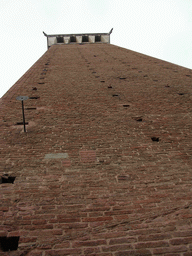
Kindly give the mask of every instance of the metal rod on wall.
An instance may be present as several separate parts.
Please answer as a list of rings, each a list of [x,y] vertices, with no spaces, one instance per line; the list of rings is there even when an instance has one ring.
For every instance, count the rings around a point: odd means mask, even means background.
[[[24,105],[23,101],[28,99],[30,97],[26,96],[18,96],[16,99],[22,102],[22,114],[23,118],[24,132],[26,132],[25,121],[24,109]]]

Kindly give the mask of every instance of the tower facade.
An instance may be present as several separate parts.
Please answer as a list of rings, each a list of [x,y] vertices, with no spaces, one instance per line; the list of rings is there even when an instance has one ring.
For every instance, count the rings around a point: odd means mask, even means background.
[[[60,255],[96,255],[107,256],[136,255],[192,255],[192,242],[191,205],[192,201],[191,182],[191,150],[192,144],[191,129],[192,71],[182,67],[113,45],[105,43],[70,41],[63,34],[63,41],[55,41],[51,44],[47,34],[48,50],[1,99],[0,146],[1,150],[0,167],[0,255],[24,255],[37,256]],[[27,96],[24,105],[26,132],[24,132],[21,102],[15,99],[19,96]]]

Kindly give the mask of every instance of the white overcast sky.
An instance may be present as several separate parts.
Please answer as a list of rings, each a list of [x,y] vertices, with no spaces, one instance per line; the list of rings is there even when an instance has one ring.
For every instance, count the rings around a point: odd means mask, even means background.
[[[114,28],[111,38],[111,43],[119,46],[161,59],[192,69],[192,0],[0,0],[0,34],[1,40],[0,55],[0,97],[39,59],[47,49],[46,40],[42,32],[44,30],[47,34],[68,33],[94,33],[109,32],[112,27]]]

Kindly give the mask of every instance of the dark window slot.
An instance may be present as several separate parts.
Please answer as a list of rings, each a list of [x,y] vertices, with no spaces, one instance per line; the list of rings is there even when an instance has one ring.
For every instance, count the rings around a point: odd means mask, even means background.
[[[88,36],[82,36],[82,42],[89,42],[89,40]]]
[[[62,37],[57,37],[57,43],[64,43],[64,38]]]
[[[101,36],[95,36],[95,42],[101,42]]]
[[[23,122],[17,122],[16,125],[23,125]],[[28,122],[25,122],[25,125],[28,125]]]
[[[9,174],[4,174],[4,175],[0,177],[0,181],[1,185],[3,183],[9,183],[13,184],[15,180],[16,177],[12,176],[7,175]]]
[[[71,36],[70,38],[70,42],[76,42],[76,37],[75,36]]]
[[[153,137],[151,138],[152,140],[153,141],[159,142],[159,137]]]
[[[39,99],[41,97],[29,97],[29,99]]]
[[[123,107],[126,107],[124,108],[131,106],[129,105],[123,105]]]
[[[32,107],[30,108],[26,108],[26,110],[36,110],[35,106],[34,108]]]
[[[6,252],[7,251],[13,251],[18,249],[18,245],[19,239],[21,237],[0,237],[0,251]]]

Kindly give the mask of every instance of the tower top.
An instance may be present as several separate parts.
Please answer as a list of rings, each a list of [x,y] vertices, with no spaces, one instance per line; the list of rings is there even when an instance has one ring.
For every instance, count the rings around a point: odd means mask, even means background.
[[[113,29],[113,28],[107,33],[94,33],[76,34],[59,34],[47,35],[44,31],[43,33],[47,38],[47,46],[48,48],[52,46],[50,45],[61,44],[65,45],[68,44],[72,44],[97,43],[110,43],[110,34],[112,33]]]

